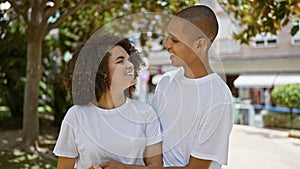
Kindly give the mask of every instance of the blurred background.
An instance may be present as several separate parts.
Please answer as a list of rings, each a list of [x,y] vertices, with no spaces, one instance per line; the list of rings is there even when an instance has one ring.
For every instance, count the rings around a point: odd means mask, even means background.
[[[55,143],[61,122],[67,110],[72,105],[70,94],[63,88],[62,77],[67,63],[72,57],[73,52],[85,43],[92,34],[100,28],[116,20],[122,23],[117,29],[124,30],[137,30],[129,35],[129,39],[139,50],[143,56],[144,64],[139,77],[134,98],[144,102],[150,103],[157,84],[164,72],[175,68],[170,65],[168,52],[163,48],[164,33],[163,20],[159,17],[143,17],[135,22],[127,22],[122,20],[132,14],[139,13],[153,12],[164,15],[171,15],[189,6],[203,4],[210,6],[216,14],[219,22],[219,33],[210,51],[210,62],[213,68],[224,80],[232,91],[235,107],[235,116],[234,121],[239,131],[244,130],[244,126],[261,129],[266,133],[273,132],[265,129],[275,129],[284,133],[278,134],[286,138],[299,138],[300,122],[300,2],[295,0],[277,1],[201,0],[184,1],[170,0],[149,1],[121,0],[112,1],[101,0],[47,0],[43,1],[1,0],[0,5],[0,139],[0,168],[56,168],[56,159],[52,154],[52,150]],[[141,27],[146,27],[148,31],[140,31]],[[300,158],[299,153],[295,156]]]

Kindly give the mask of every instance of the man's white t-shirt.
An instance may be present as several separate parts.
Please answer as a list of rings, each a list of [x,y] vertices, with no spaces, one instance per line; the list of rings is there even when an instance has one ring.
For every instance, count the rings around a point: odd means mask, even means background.
[[[115,160],[127,164],[131,164],[144,165],[143,157],[146,146],[155,144],[162,141],[159,122],[156,114],[150,105],[127,98],[126,103],[119,107],[114,109],[101,109],[93,104],[83,105],[85,106],[76,105],[72,106],[68,111],[62,123],[58,139],[53,152],[58,156],[73,158],[78,158],[76,163],[77,169],[85,169],[91,166],[95,162],[98,164],[111,160]]]
[[[230,90],[221,78],[215,72],[204,77],[196,79],[190,79],[185,77],[183,68],[179,68],[164,75],[157,86],[155,94],[152,101],[152,105],[159,117],[163,134],[163,154],[164,166],[186,166],[189,162],[190,156],[201,159],[213,160],[210,169],[220,169],[223,164],[227,164],[228,155],[229,139],[233,124],[233,111],[232,96]]]

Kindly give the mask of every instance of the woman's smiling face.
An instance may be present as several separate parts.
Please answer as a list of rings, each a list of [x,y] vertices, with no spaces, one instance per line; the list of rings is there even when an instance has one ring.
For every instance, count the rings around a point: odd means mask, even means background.
[[[128,53],[126,51],[123,47],[119,46],[114,46],[110,51],[111,55],[109,56],[108,63],[108,67],[110,76],[111,84],[111,89],[114,90],[119,89],[124,90],[131,86],[135,84],[134,75],[134,65],[130,62]]]

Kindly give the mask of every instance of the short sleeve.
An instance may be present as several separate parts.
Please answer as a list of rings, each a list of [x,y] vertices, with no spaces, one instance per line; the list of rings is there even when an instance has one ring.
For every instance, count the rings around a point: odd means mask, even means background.
[[[57,156],[59,156],[71,158],[76,158],[78,155],[78,151],[76,147],[74,131],[73,127],[66,121],[64,120],[62,123],[58,139],[57,140],[53,153]]]
[[[194,139],[193,147],[191,155],[194,157],[204,159],[215,161],[221,164],[227,165],[228,155],[229,139],[233,124],[233,107],[231,103],[221,103],[214,106],[208,113],[203,123],[199,126],[197,135],[195,141]]]
[[[151,108],[147,116],[146,130],[145,133],[147,140],[147,146],[155,144],[162,141],[162,139],[160,125],[158,118],[156,114],[153,109],[154,108]]]
[[[160,85],[161,86],[159,82],[155,90],[153,97],[151,101],[151,104],[154,109],[156,112],[156,113],[160,113],[158,111],[158,107],[162,104],[160,100],[160,98],[162,98],[160,89],[161,89]]]
[[[155,90],[155,92],[151,101],[151,104],[154,110],[158,117],[161,117],[163,114],[163,110],[165,109],[166,103],[168,100],[165,93],[166,91],[165,89],[167,85],[168,87],[167,81],[169,80],[165,75],[160,81],[157,86]]]

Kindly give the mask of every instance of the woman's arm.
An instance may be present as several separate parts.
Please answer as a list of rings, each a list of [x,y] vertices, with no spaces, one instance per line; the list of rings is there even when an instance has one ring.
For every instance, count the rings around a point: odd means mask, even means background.
[[[76,158],[73,158],[61,157],[59,155],[57,165],[57,169],[74,169],[75,161],[76,163]]]

